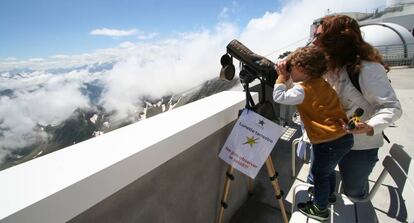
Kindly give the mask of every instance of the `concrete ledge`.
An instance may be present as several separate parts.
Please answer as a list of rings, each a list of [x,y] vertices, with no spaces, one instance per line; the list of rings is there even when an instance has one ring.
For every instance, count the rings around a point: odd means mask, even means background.
[[[97,137],[5,170],[0,172],[0,222],[63,222],[71,219],[128,185],[172,158],[185,151],[192,146],[235,120],[239,109],[244,107],[245,94],[241,92],[222,92],[187,105]]]

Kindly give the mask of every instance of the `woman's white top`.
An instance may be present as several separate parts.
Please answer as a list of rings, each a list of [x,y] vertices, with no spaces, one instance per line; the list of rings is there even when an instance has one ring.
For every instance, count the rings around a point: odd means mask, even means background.
[[[374,62],[363,61],[361,65],[361,71],[359,75],[359,82],[362,93],[353,85],[348,75],[345,67],[338,71],[338,73],[327,75],[327,80],[336,91],[344,108],[348,117],[351,117],[354,111],[358,108],[362,108],[364,112],[361,119],[369,125],[373,127],[374,131],[374,136],[369,136],[365,134],[354,134],[354,145],[353,150],[360,150],[378,148],[383,145],[383,140],[382,131],[391,124],[401,117],[402,113],[401,105],[392,87],[385,70],[381,64]]]

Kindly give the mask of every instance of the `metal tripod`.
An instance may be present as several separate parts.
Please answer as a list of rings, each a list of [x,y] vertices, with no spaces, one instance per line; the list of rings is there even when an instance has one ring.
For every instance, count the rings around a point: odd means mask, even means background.
[[[283,193],[280,189],[278,178],[278,174],[275,169],[270,154],[265,162],[270,181],[274,190],[276,198],[279,204],[280,210],[282,214],[285,223],[288,223],[288,219],[283,201],[282,199]],[[223,218],[224,214],[224,211],[228,206],[227,202],[230,190],[230,184],[234,179],[233,171],[234,173],[234,166],[228,165],[226,173],[225,183],[224,184],[224,188],[221,200],[221,205],[218,216],[215,223],[222,223]],[[249,91],[248,83],[243,85],[246,93],[246,108],[250,108],[254,107],[254,103]],[[251,178],[249,178],[249,193],[253,192],[252,191],[253,184]],[[264,91],[264,86],[262,83],[262,98],[265,98]]]
[[[280,189],[279,183],[278,180],[278,174],[275,170],[271,157],[269,155],[265,163],[269,177],[270,180],[275,193],[276,198],[279,204],[280,210],[282,214],[285,223],[288,223],[288,219],[283,201],[283,193]],[[230,165],[229,164],[227,168],[223,194],[222,193],[221,205],[217,219],[216,223],[222,223],[223,218],[224,214],[224,210],[228,207],[227,200],[229,195],[230,189],[230,184],[233,179],[234,181],[234,174],[233,176],[234,168]],[[251,192],[251,181],[249,181],[249,192]]]

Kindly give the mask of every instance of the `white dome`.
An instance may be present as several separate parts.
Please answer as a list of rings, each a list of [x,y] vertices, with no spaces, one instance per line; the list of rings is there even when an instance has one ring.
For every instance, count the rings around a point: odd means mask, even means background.
[[[401,35],[407,44],[414,43],[414,38],[408,30],[401,26],[397,24],[393,23],[378,23],[374,24],[368,24],[362,27],[361,28],[362,33],[364,40],[372,45],[377,46],[383,45],[402,44],[402,41],[398,33]]]
[[[414,38],[410,32],[404,27],[394,23],[376,23],[374,24],[367,24],[361,27],[362,35],[365,41],[376,47],[385,54],[384,50],[388,51],[392,50],[393,56],[404,56],[404,48],[408,49],[407,50],[408,56],[414,55]],[[405,45],[403,44],[405,40]]]

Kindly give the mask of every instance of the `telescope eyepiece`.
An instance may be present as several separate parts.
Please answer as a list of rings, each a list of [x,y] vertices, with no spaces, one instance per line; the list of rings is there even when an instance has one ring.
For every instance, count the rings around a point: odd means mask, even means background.
[[[232,58],[227,54],[225,54],[221,57],[220,62],[223,67],[224,67],[224,66],[232,64]]]
[[[220,62],[222,66],[222,67],[220,71],[220,79],[223,80],[231,80],[234,78],[235,74],[235,67],[232,62],[232,58],[227,54],[225,54],[221,57]]]

